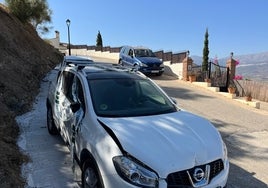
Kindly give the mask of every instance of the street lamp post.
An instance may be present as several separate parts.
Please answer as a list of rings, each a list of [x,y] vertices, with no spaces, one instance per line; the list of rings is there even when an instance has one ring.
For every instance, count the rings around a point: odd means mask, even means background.
[[[71,51],[70,42],[70,25],[71,21],[68,19],[67,18],[66,22],[68,30],[68,45],[69,55],[71,55]]]

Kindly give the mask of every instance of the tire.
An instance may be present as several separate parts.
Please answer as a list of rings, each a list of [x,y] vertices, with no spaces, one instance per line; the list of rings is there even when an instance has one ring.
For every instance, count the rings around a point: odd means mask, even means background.
[[[121,59],[120,59],[118,63],[119,65],[123,66],[123,63]]]
[[[164,73],[162,72],[158,73],[155,75],[160,76]]]
[[[82,188],[103,188],[102,184],[101,183],[100,177],[96,168],[94,164],[89,160],[86,160],[82,168]]]
[[[59,133],[55,124],[54,121],[51,107],[49,105],[47,108],[47,127],[49,134],[54,135],[58,135]]]

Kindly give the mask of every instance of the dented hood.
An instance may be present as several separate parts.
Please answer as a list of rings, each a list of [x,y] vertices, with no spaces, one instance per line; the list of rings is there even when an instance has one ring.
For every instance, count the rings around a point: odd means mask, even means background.
[[[180,111],[174,113],[150,116],[119,118],[100,118],[98,119],[111,129],[121,144],[124,150],[142,162],[158,172],[160,176],[165,177],[168,173],[191,168],[198,165],[210,162],[223,157],[223,149],[221,137],[219,133],[210,122],[200,117],[184,111]]]

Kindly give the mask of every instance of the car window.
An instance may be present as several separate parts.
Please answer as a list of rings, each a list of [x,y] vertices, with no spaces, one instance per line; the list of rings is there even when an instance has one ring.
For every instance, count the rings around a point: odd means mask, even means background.
[[[92,98],[93,106],[95,111],[98,116],[113,117],[118,117],[141,116],[152,115],[159,114],[168,113],[176,111],[176,108],[164,94],[150,81],[146,79],[101,79],[97,80],[89,80],[89,85]]]
[[[85,109],[85,101],[83,89],[81,82],[77,77],[77,90],[76,88],[77,93],[78,101],[81,105],[81,106],[83,109],[84,111]]]
[[[73,87],[76,87],[73,85],[74,75],[74,74],[70,72],[64,72],[63,74],[64,78],[63,83],[63,92],[69,101],[71,102],[75,101],[75,99],[73,93]]]
[[[133,56],[133,51],[134,50],[130,49],[128,54],[129,56]]]
[[[77,76],[75,76],[71,85],[72,85],[71,97],[68,97],[73,101],[71,102],[76,102],[80,104],[84,111],[85,109],[85,102],[84,98],[83,89],[81,82]]]
[[[154,53],[153,54],[152,50],[148,49],[135,49],[135,51],[134,52],[136,57],[156,57]]]
[[[158,102],[163,105],[165,105],[167,101],[165,99],[162,95],[159,95],[159,94],[155,92],[155,87],[153,87],[153,85],[147,83],[149,82],[141,82],[140,87],[141,87],[142,95],[143,95],[150,98],[152,100],[154,100]]]

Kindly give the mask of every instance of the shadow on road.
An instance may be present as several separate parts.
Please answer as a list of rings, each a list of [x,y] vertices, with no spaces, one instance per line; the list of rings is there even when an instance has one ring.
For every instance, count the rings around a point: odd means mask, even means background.
[[[154,80],[178,80],[178,79],[175,75],[171,76],[173,75],[168,75],[164,73],[165,74],[163,74],[160,76],[155,75],[151,74],[153,75],[148,75],[148,77]]]
[[[227,185],[228,188],[267,188],[267,184],[254,177],[255,173],[253,172],[251,173],[243,169],[231,162],[230,165],[230,171],[228,180]]]
[[[235,164],[239,161],[244,160],[248,160],[250,164],[246,164],[250,166],[254,165],[254,169],[260,171],[259,167],[263,165],[268,160],[267,156],[261,155],[267,153],[268,151],[264,149],[263,150],[259,148],[258,149],[252,144],[249,143],[257,138],[246,134],[247,135],[236,133],[230,134],[222,130],[222,128],[226,128],[226,126],[234,126],[239,127],[239,125],[231,124],[225,122],[220,120],[212,120],[212,122],[218,130],[219,129],[224,141],[226,144],[228,151],[228,156],[230,160],[230,170],[228,182],[228,187],[236,187],[259,188],[267,188],[268,186],[266,183],[261,181],[260,179],[256,178],[256,173],[253,171],[251,172],[242,168]],[[258,174],[261,175],[266,175],[264,174]],[[256,163],[256,166],[253,164]],[[253,167],[247,167],[252,168]]]
[[[214,97],[206,95],[198,94],[199,93],[194,93],[191,89],[177,88],[161,86],[162,89],[169,94],[169,96],[174,98],[178,98],[182,100],[197,100],[201,98],[210,98],[210,99],[214,98]]]

